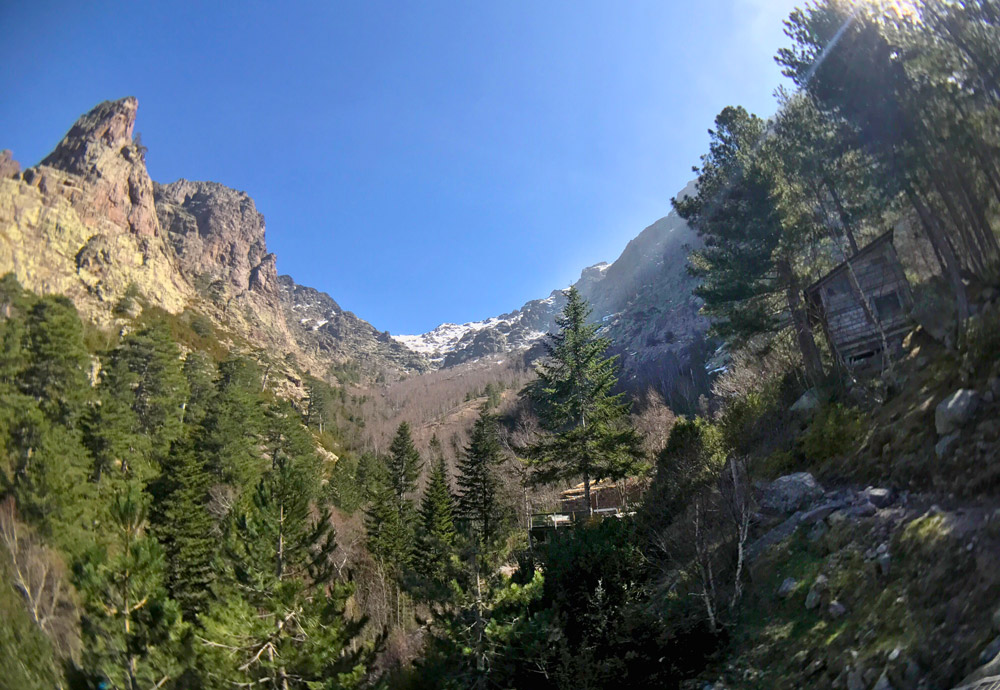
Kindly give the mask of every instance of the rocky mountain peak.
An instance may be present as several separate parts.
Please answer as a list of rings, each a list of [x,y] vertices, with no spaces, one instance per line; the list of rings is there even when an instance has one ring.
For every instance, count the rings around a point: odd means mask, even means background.
[[[102,160],[108,152],[119,153],[123,147],[132,147],[132,138],[139,101],[134,97],[127,97],[116,101],[104,101],[79,118],[56,147],[41,163],[68,172],[84,176],[98,172]]]
[[[131,232],[142,237],[159,236],[159,225],[154,207],[152,183],[145,167],[144,152],[132,139],[138,103],[134,96],[114,101],[105,101],[80,117],[51,153],[35,168],[25,171],[24,180],[30,184],[37,184],[43,193],[57,190],[68,198],[86,222],[106,220],[115,225],[127,225]],[[60,178],[53,171],[77,176],[85,185],[78,185],[76,181]]]
[[[20,164],[13,157],[12,153],[9,149],[0,150],[0,178],[16,178],[20,176]]]
[[[275,295],[278,287],[274,254],[267,252],[264,217],[257,210],[253,200],[245,193],[217,183],[181,179],[166,185],[154,184],[156,207],[161,225],[166,230],[183,270],[192,278],[203,278],[210,282],[222,280],[228,288],[238,294],[248,290]]]

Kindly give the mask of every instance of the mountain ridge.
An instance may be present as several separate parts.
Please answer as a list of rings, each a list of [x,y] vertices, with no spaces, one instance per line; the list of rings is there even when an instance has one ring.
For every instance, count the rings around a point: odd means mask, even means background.
[[[150,304],[177,316],[193,311],[207,316],[226,334],[229,346],[241,343],[293,360],[306,371],[325,378],[344,366],[355,367],[371,380],[389,381],[443,367],[454,367],[491,355],[516,354],[530,360],[541,355],[540,340],[553,330],[564,300],[561,289],[485,321],[442,325],[427,334],[393,337],[340,306],[330,295],[277,274],[277,257],[267,249],[265,220],[248,194],[216,182],[181,179],[164,184],[151,180],[145,165],[146,150],[133,136],[139,101],[131,97],[100,103],[78,119],[43,161],[22,171],[8,151],[0,157],[0,273],[13,272],[25,287],[39,293],[65,293],[92,322],[107,328],[128,328],[119,306],[135,290]],[[622,358],[623,382],[635,391],[652,385],[669,398],[682,380],[681,398],[687,400],[704,390],[700,349],[707,323],[698,314],[699,303],[689,298],[692,279],[686,272],[687,247],[698,238],[673,212],[643,230],[614,262],[586,267],[575,284],[594,307],[594,319],[600,321]]]

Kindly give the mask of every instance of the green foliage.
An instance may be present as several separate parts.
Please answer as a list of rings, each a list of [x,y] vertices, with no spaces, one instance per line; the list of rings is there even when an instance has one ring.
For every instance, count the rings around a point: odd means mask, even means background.
[[[587,322],[592,309],[572,286],[567,292],[568,301],[562,313],[556,320],[559,330],[546,344],[548,357],[537,369],[538,377],[526,387],[524,392],[533,402],[543,428],[548,433],[531,450],[535,480],[543,483],[583,477],[588,501],[591,480],[625,477],[639,473],[643,456],[640,437],[631,425],[628,415],[630,406],[622,394],[615,394],[617,357],[604,358],[610,341],[597,335],[598,326]]]
[[[718,426],[700,417],[692,419],[682,418],[674,425],[665,448],[657,459],[654,479],[644,499],[642,512],[643,518],[654,530],[668,524],[682,513],[690,498],[699,490],[716,481],[725,464],[727,455],[722,432]]]
[[[331,556],[335,543],[323,488],[325,477],[309,431],[289,404],[275,402],[262,389],[260,371],[248,360],[231,358],[216,368],[210,356],[192,351],[183,361],[167,320],[145,310],[146,326],[130,333],[102,357],[96,392],[87,377],[92,361],[84,346],[82,324],[68,300],[25,294],[10,277],[0,280],[0,488],[42,546],[30,555],[49,571],[48,585],[77,591],[59,595],[61,632],[57,635],[48,619],[34,619],[17,593],[9,589],[8,559],[0,559],[0,606],[5,622],[0,648],[5,674],[2,687],[99,687],[135,690],[152,687],[231,687],[228,683],[288,679],[288,688],[356,688],[365,676],[372,645],[350,643],[366,622],[347,623],[343,612],[352,586],[335,573]],[[50,577],[64,558],[71,566],[71,584]],[[83,637],[83,652],[72,660],[65,639]],[[281,654],[260,663],[245,663],[271,646]],[[77,597],[82,609],[78,624],[72,608]]]
[[[76,578],[85,600],[82,628],[84,639],[84,665],[89,674],[102,681],[106,687],[128,690],[151,686],[171,676],[177,663],[170,649],[179,633],[179,616],[175,603],[168,598],[164,583],[165,565],[162,550],[156,540],[146,534],[146,500],[137,490],[131,489],[115,496],[111,508],[112,532],[108,554],[92,553],[78,568]]]
[[[24,346],[29,355],[25,368],[20,375],[20,384],[23,392],[37,400],[48,417],[62,424],[71,425],[80,417],[90,396],[90,388],[87,376],[90,360],[83,339],[83,328],[75,307],[64,297],[46,296],[35,301],[26,315]]]
[[[844,456],[858,449],[865,429],[864,417],[858,409],[838,403],[834,403],[822,407],[814,417],[807,430],[799,439],[800,448],[808,462],[822,462],[826,460]]]
[[[432,451],[435,455],[434,462],[420,507],[421,528],[418,535],[418,568],[422,576],[431,583],[441,588],[445,585],[456,567],[457,551],[457,534],[455,526],[455,506],[449,485],[444,457],[440,450],[440,443],[434,451],[436,436],[432,440]]]
[[[503,457],[498,431],[498,421],[484,405],[474,425],[469,443],[459,461],[457,481],[458,493],[456,514],[460,523],[470,538],[478,559],[497,552],[508,530],[512,511],[508,500],[503,491],[499,472]]]

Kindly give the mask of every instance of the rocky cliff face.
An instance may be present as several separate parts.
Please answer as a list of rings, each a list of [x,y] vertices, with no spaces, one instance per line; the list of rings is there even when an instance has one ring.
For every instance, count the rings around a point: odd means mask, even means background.
[[[689,407],[707,388],[704,338],[708,323],[699,313],[700,303],[691,293],[696,281],[687,272],[688,249],[699,244],[698,236],[673,212],[642,231],[612,264],[602,263],[584,269],[575,286],[593,307],[593,320],[603,325],[602,333],[613,341],[612,353],[620,355],[622,385],[638,393],[651,387],[659,391],[677,408]],[[542,355],[541,339],[556,328],[555,318],[566,304],[562,291],[556,290],[546,298],[527,302],[521,309],[483,321],[464,324],[443,324],[429,333],[415,336],[396,336],[397,341],[426,356],[437,366],[452,367],[491,355],[522,352],[530,359]],[[692,185],[681,191],[679,197],[693,192]]]
[[[182,179],[167,185],[154,184],[156,208],[161,226],[167,230],[170,242],[186,275],[193,281],[209,286],[219,280],[236,295],[250,290],[266,295],[276,295],[278,288],[275,256],[266,250],[264,217],[257,210],[253,201],[247,194],[213,182],[193,182]]]
[[[294,354],[301,365],[319,374],[349,360],[357,363],[363,373],[391,377],[428,368],[425,360],[339,306],[326,295],[297,285],[288,277],[279,282],[275,256],[267,251],[264,219],[247,194],[216,183],[181,180],[165,185],[153,183],[145,167],[145,149],[132,140],[138,104],[135,97],[101,103],[79,119],[43,162],[22,172],[9,151],[0,152],[0,275],[13,272],[24,286],[38,293],[62,293],[74,300],[83,314],[98,324],[118,326],[125,318],[114,309],[131,286],[148,302],[176,315],[191,308],[213,319],[235,344],[241,341],[275,355]]]
[[[181,311],[195,293],[177,270],[169,250],[164,246],[154,206],[152,184],[145,167],[142,151],[131,139],[138,102],[132,97],[118,101],[102,103],[81,118],[42,163],[18,174],[9,155],[3,159],[4,176],[0,181],[0,273],[13,272],[24,286],[40,293],[65,293],[92,319],[102,324],[112,321],[112,309],[131,284],[139,285],[146,296],[169,311]]]
[[[372,372],[423,372],[431,368],[426,358],[392,339],[387,332],[379,332],[370,324],[349,311],[345,311],[327,294],[312,288],[296,284],[290,276],[282,275],[277,278],[281,306],[288,326],[300,350],[324,361],[344,362],[349,361],[360,366],[362,370]]]

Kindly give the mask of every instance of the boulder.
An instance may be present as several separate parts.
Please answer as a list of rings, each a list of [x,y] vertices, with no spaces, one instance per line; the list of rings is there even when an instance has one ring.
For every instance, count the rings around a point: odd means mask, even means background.
[[[828,578],[823,575],[818,575],[806,598],[805,604],[806,610],[812,610],[818,607],[824,594],[828,588]]]
[[[810,502],[817,499],[823,495],[823,489],[809,472],[799,472],[778,478],[765,489],[762,499],[762,506],[767,509],[788,513],[801,509]]]
[[[994,660],[1000,653],[1000,637],[996,637],[982,652],[979,658],[979,664],[984,665]]]
[[[943,459],[951,454],[952,451],[960,437],[959,432],[955,432],[942,437],[935,445],[935,454],[938,459]]]
[[[884,671],[874,685],[872,690],[895,690],[889,679],[886,671]]]
[[[799,582],[793,578],[789,577],[784,580],[777,590],[778,597],[782,598],[786,598],[792,594]]]
[[[807,537],[809,541],[814,542],[814,543],[819,541],[829,532],[829,528],[825,522],[821,521],[816,523],[808,533]]]
[[[880,555],[876,558],[876,562],[878,565],[879,570],[883,576],[888,576],[891,569],[891,557],[889,553],[885,553]]]
[[[885,508],[891,504],[895,499],[895,495],[892,489],[884,488],[868,487],[864,492],[864,496],[874,505],[878,508]]]
[[[815,388],[812,388],[803,393],[801,397],[791,406],[790,411],[794,413],[805,412],[805,413],[812,412],[820,407],[820,402],[818,394]]]
[[[828,607],[828,612],[831,617],[835,619],[841,618],[843,616],[847,613],[847,609],[843,604],[836,600],[833,600]]]
[[[935,411],[935,424],[938,435],[943,436],[953,433],[966,424],[972,417],[978,407],[979,395],[976,391],[969,389],[959,389],[947,397],[938,404]]]

